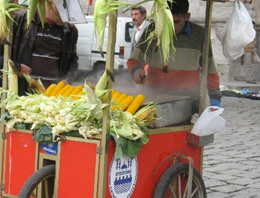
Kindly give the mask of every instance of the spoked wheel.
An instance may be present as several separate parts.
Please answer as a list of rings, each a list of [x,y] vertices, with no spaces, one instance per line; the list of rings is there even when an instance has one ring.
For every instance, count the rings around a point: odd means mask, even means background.
[[[54,193],[54,185],[55,169],[55,165],[47,165],[42,168],[38,170],[32,175],[30,177],[23,186],[18,196],[18,198],[33,198],[37,197],[42,198],[52,198]],[[38,187],[41,187],[41,193],[39,190],[40,188]]]
[[[185,198],[187,197],[188,185],[189,165],[186,163],[181,162],[176,164],[169,167],[164,173],[161,177],[156,187],[154,195],[154,198]],[[206,198],[206,191],[204,183],[199,173],[196,169],[193,168],[193,173],[191,191],[191,198]]]

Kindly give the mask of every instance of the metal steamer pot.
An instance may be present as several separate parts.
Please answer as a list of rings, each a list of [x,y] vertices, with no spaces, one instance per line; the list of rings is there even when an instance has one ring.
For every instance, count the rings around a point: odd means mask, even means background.
[[[145,102],[152,102],[157,103],[157,107],[156,116],[158,119],[153,122],[153,128],[159,128],[161,127],[172,126],[190,124],[192,113],[192,100],[191,98],[186,96],[164,95],[158,95],[156,96],[146,96]]]

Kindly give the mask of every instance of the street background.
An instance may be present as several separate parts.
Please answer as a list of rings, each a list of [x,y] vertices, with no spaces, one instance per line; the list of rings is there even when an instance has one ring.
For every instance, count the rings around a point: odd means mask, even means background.
[[[224,110],[222,117],[226,120],[226,129],[214,135],[214,142],[204,147],[203,178],[206,186],[208,198],[260,198],[260,100],[254,100],[243,98],[222,96],[222,106]],[[254,85],[239,81],[235,81],[229,82],[227,73],[228,67],[225,67],[222,74],[220,77],[221,84],[226,86],[230,89],[234,89],[238,90],[247,89],[257,92],[260,91],[260,83]]]

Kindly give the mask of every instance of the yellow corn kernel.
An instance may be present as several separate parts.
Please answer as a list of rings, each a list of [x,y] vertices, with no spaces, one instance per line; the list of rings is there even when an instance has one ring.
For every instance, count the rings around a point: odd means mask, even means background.
[[[126,108],[127,110],[127,108],[131,103],[134,99],[134,97],[132,96],[128,96],[121,102],[120,102],[119,107],[119,109],[120,107],[123,112]]]
[[[120,92],[115,91],[114,95],[113,93],[112,95],[112,99],[116,100],[121,94]]]
[[[82,91],[83,87],[82,85],[78,85],[73,91],[71,94],[72,95],[76,95],[80,92]]]
[[[56,95],[65,85],[64,81],[60,81],[54,89],[50,94],[50,98],[52,96],[56,96]]]
[[[122,102],[127,96],[128,95],[124,93],[122,94],[116,99],[116,103],[119,104],[121,103],[119,102]]]
[[[75,88],[75,87],[72,86],[62,95],[66,98],[71,95],[71,94]]]
[[[73,100],[77,100],[81,98],[82,97],[76,96],[72,97]],[[76,94],[77,95],[82,95],[83,93],[82,89],[81,91]]]
[[[59,96],[64,94],[64,93],[72,86],[68,84],[64,86],[55,96],[57,98]]]
[[[132,115],[136,112],[143,102],[144,100],[144,95],[139,94],[139,95],[136,96],[130,105],[127,109],[126,111],[132,114]]]
[[[113,88],[111,91],[111,96],[116,92]]]
[[[115,103],[114,101],[115,105],[111,107],[113,108],[111,109],[117,110],[118,109],[117,106],[128,96],[124,93],[122,94],[116,99],[115,98]]]
[[[57,85],[55,84],[51,84],[47,89],[45,93],[45,95],[49,97],[49,96],[54,89]]]

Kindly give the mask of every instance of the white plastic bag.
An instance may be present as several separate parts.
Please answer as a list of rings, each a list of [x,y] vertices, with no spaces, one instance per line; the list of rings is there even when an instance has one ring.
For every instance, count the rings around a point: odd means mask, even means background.
[[[242,56],[246,45],[253,41],[255,39],[256,33],[255,29],[254,29],[251,17],[243,3],[239,1],[234,2],[234,7],[231,15],[228,19],[221,33],[219,31],[221,30],[218,30],[217,36],[221,42],[223,47],[223,54],[228,58],[232,60],[234,60]]]
[[[216,132],[223,130],[225,127],[225,119],[221,117],[221,115],[225,109],[213,106],[210,106],[206,108],[197,120],[194,125],[191,132],[192,133],[199,136],[203,136],[210,135]]]

